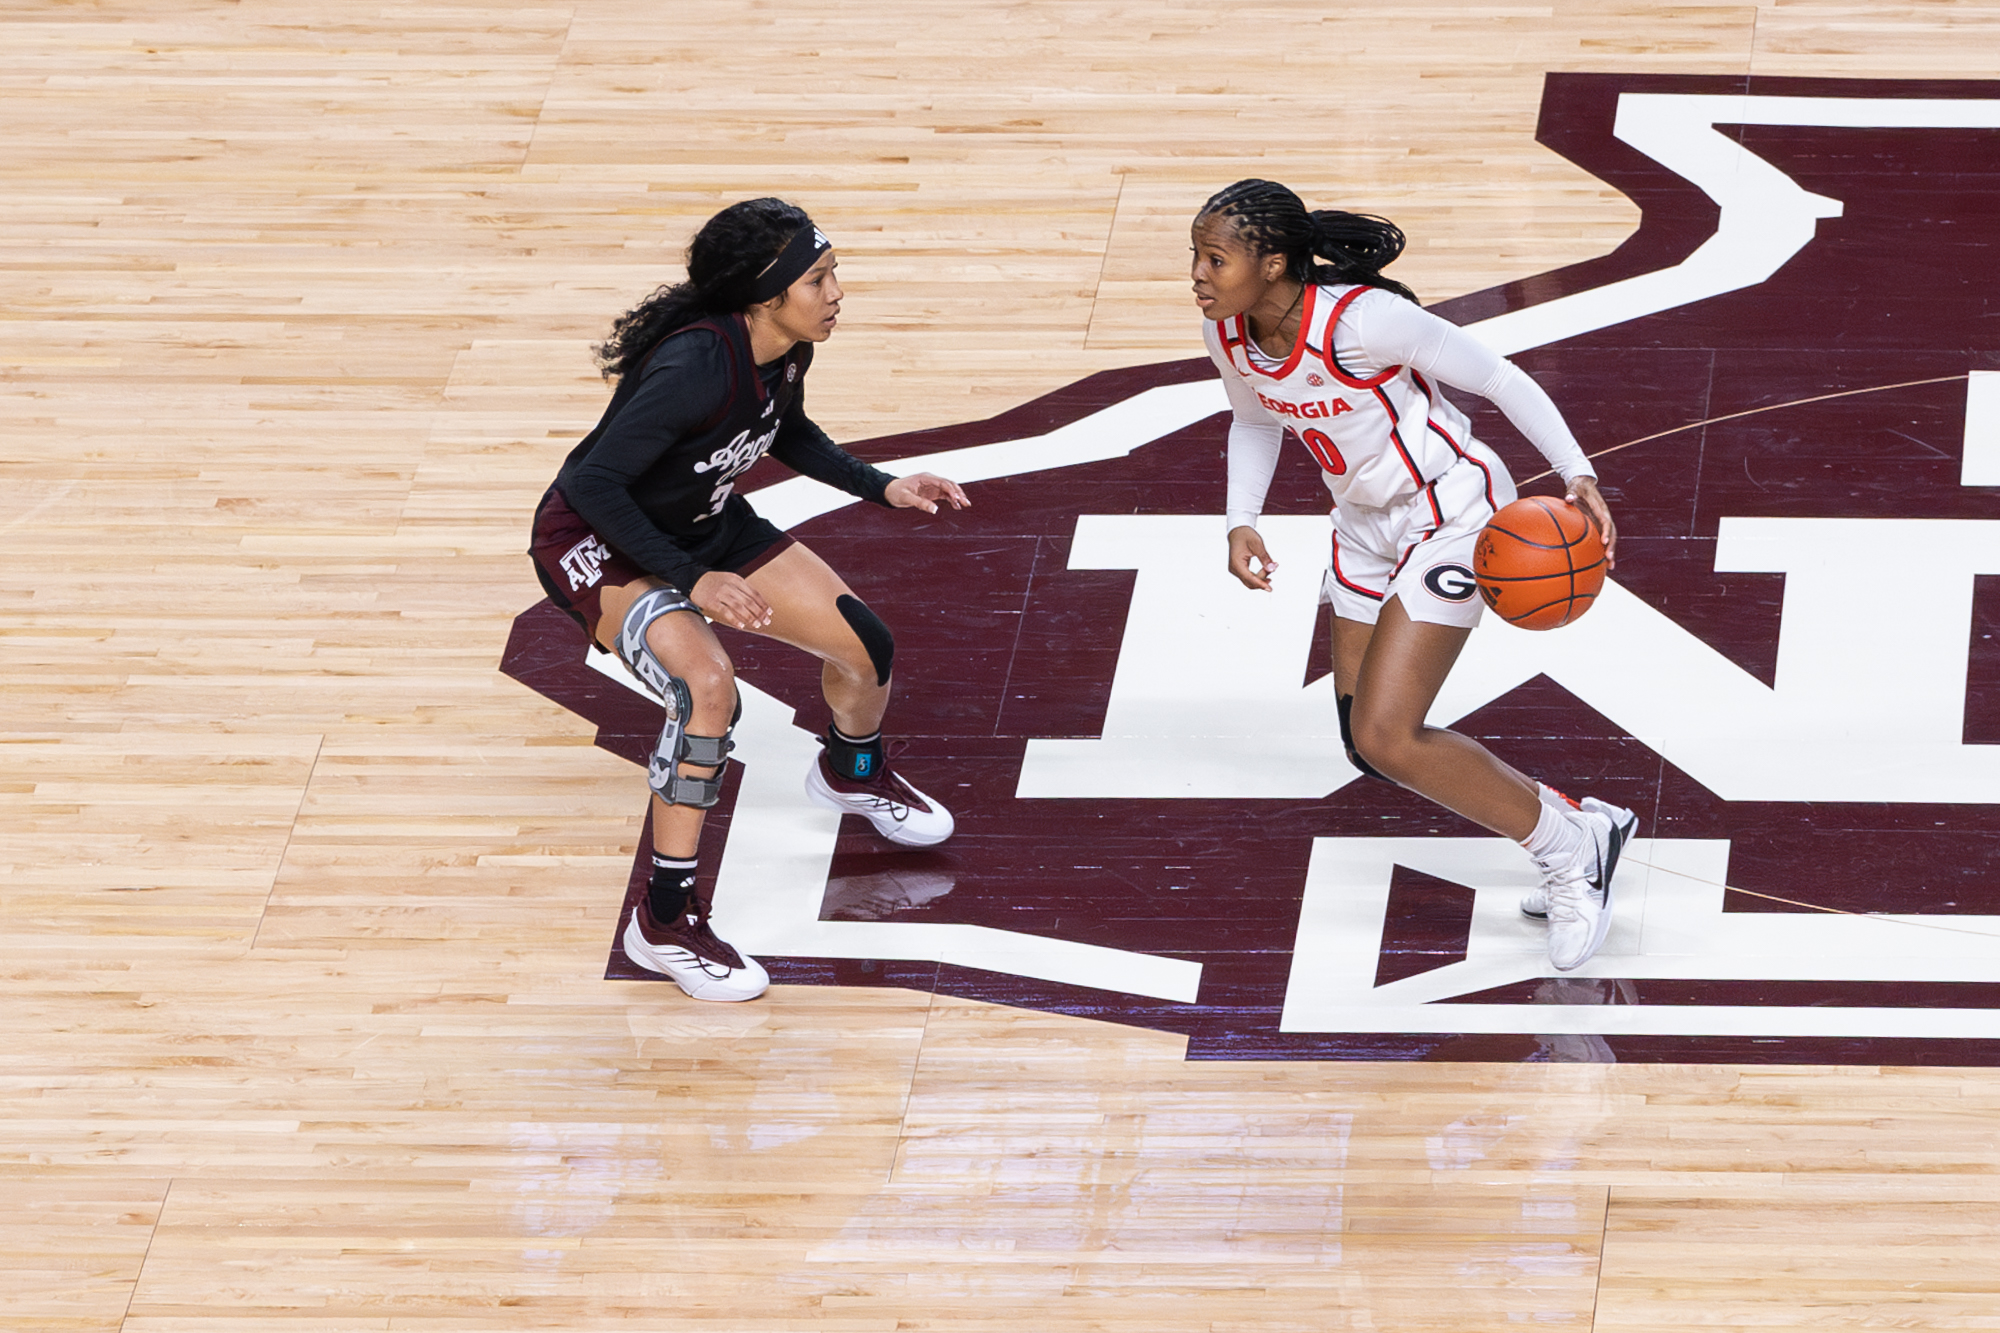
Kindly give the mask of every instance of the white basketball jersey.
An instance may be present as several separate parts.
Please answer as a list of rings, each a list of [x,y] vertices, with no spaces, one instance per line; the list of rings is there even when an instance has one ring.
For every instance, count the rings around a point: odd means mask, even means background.
[[[1287,360],[1274,366],[1252,345],[1243,315],[1206,325],[1205,335],[1278,423],[1300,437],[1321,468],[1324,481],[1338,502],[1386,508],[1427,490],[1451,467],[1464,460],[1487,474],[1489,496],[1493,496],[1492,469],[1498,460],[1471,440],[1468,420],[1424,375],[1402,366],[1390,366],[1365,379],[1346,373],[1335,354],[1335,326],[1346,308],[1370,287],[1309,285],[1304,289],[1300,334]]]

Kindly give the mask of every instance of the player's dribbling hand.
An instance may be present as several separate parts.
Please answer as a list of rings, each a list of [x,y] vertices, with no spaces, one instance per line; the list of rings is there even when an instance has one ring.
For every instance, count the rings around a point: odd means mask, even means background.
[[[757,630],[769,625],[773,614],[772,608],[753,586],[737,575],[715,569],[699,577],[690,592],[690,598],[706,617],[737,629]]]
[[[1607,505],[1594,479],[1587,477],[1579,477],[1569,484],[1565,497],[1567,502],[1584,510],[1599,528],[1605,548],[1605,563],[1607,568],[1615,567],[1615,551],[1616,529]]]
[[[893,480],[885,490],[885,498],[892,507],[908,507],[920,509],[927,513],[937,514],[940,500],[949,504],[956,510],[969,507],[970,501],[957,483],[930,473],[916,473]]]
[[[1271,591],[1270,577],[1279,566],[1270,556],[1257,529],[1247,526],[1240,526],[1230,530],[1228,535],[1229,551],[1229,571],[1242,585],[1255,590]]]

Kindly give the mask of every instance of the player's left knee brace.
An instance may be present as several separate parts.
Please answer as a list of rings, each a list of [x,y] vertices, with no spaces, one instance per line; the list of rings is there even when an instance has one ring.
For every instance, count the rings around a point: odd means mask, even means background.
[[[863,602],[850,594],[841,594],[836,601],[836,606],[863,646],[876,673],[878,686],[887,685],[893,667],[894,639],[889,627]]]
[[[1364,776],[1388,782],[1394,782],[1370,765],[1355,747],[1352,736],[1351,717],[1353,695],[1342,695],[1337,698],[1338,721],[1344,748],[1350,763]]]
[[[690,688],[658,659],[647,640],[647,629],[658,619],[678,611],[697,610],[683,594],[669,587],[653,589],[637,599],[629,610],[614,641],[620,657],[639,680],[660,699],[667,715],[662,733],[648,762],[648,785],[666,804],[710,808],[718,802],[734,728],[743,711],[739,691],[732,720],[722,736],[706,736],[689,733],[685,728],[693,707]],[[685,776],[680,771],[682,763],[710,769],[708,776]]]
[[[642,594],[629,608],[614,639],[616,653],[641,684],[672,711],[675,699],[672,687],[679,682],[654,653],[646,635],[652,624],[670,614],[681,611],[698,614],[698,610],[685,594],[671,587],[659,587]]]
[[[710,808],[719,802],[728,754],[733,748],[733,723],[721,737],[696,735],[670,724],[651,758],[648,765],[648,785],[666,804]],[[710,769],[706,776],[689,776],[681,772],[682,763]]]
[[[693,705],[685,681],[669,676],[669,698],[666,704],[666,723],[648,763],[648,785],[665,804],[710,808],[719,800],[728,755],[733,748],[733,732],[743,710],[739,690],[731,722],[721,737],[692,734],[685,729]],[[687,776],[680,771],[683,763],[709,769],[707,776]]]

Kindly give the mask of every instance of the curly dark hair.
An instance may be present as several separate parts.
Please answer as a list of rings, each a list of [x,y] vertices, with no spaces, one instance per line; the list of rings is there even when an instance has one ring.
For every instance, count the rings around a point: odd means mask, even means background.
[[[808,215],[797,206],[769,196],[732,204],[712,217],[697,232],[687,248],[687,281],[663,286],[617,318],[607,339],[592,350],[605,380],[616,380],[635,368],[665,335],[703,318],[740,311],[751,305],[755,280],[800,229],[813,225]]]
[[[1196,218],[1215,216],[1232,220],[1239,235],[1261,254],[1280,254],[1287,260],[1287,277],[1305,284],[1347,283],[1381,287],[1415,303],[1418,299],[1408,286],[1383,276],[1380,270],[1395,260],[1406,247],[1404,232],[1385,218],[1336,210],[1308,211],[1297,194],[1280,183],[1258,179],[1239,180],[1208,198]]]

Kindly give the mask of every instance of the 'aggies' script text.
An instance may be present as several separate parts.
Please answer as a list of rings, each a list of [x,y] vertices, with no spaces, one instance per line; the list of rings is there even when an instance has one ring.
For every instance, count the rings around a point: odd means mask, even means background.
[[[710,506],[706,518],[719,513],[733,489],[733,482],[762,458],[773,442],[780,427],[773,425],[768,431],[752,439],[748,430],[741,432],[726,445],[714,451],[707,460],[695,464],[693,470],[698,474],[713,471],[721,472],[710,497]]]

